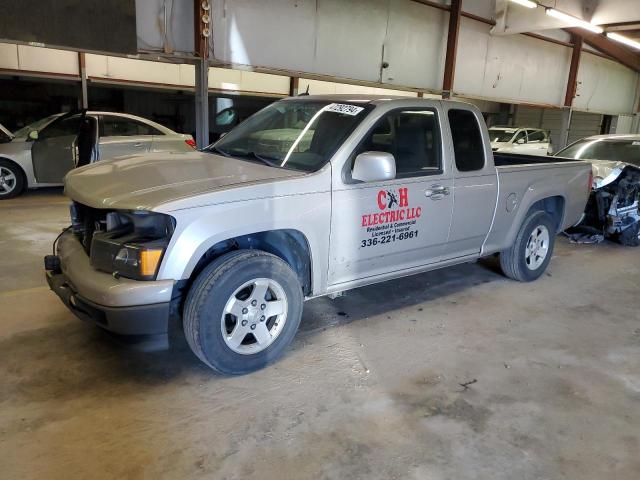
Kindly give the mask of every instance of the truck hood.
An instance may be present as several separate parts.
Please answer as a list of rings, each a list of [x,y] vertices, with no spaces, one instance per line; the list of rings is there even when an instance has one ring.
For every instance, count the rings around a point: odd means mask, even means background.
[[[164,153],[125,156],[100,162],[73,170],[65,178],[65,195],[78,202],[96,208],[151,210],[159,206],[173,201],[228,188],[302,175],[301,172],[276,168],[247,161],[202,152]]]
[[[640,168],[637,166],[626,162],[603,160],[586,160],[592,165],[592,169],[594,180],[594,188],[597,189],[601,188],[611,183],[617,179],[626,167]]]

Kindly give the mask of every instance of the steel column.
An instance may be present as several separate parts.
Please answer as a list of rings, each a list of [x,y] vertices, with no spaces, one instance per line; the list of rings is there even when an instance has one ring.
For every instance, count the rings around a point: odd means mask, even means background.
[[[568,142],[568,138],[570,129],[572,113],[572,107],[564,107],[562,111],[561,127],[560,136],[560,144],[557,149],[558,150],[562,149],[567,146]]]
[[[209,145],[209,119],[208,96],[208,74],[209,68],[208,61],[203,59],[196,60],[195,71],[195,100],[196,122],[196,143],[198,148],[203,148]]]
[[[194,46],[195,54],[199,57],[196,61],[195,66],[195,100],[196,122],[196,142],[197,148],[203,148],[209,145],[209,113],[208,102],[209,44],[208,40],[211,34],[210,28],[211,22],[210,16],[211,10],[209,0],[194,0]]]
[[[446,99],[450,98],[452,93],[455,75],[455,67],[461,14],[462,4],[462,0],[451,0],[451,5],[449,13],[449,19],[447,43],[445,64],[443,86],[442,98]]]
[[[85,60],[85,52],[78,52],[78,60],[80,80],[80,98],[78,99],[79,107],[82,109],[88,109],[88,95],[87,80]]]
[[[564,104],[565,107],[571,107],[575,96],[576,96],[577,84],[577,78],[581,56],[582,46],[583,42],[582,37],[572,34],[573,43],[570,67],[566,89]]]

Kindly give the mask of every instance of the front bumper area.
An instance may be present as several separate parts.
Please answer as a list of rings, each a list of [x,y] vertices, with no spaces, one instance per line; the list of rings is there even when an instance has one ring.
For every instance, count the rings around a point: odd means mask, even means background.
[[[76,316],[122,337],[122,341],[146,350],[153,350],[168,347],[167,336],[173,286],[172,280],[148,281],[138,281],[122,278],[117,279],[110,275],[92,268],[88,257],[80,243],[71,232],[66,232],[59,239],[57,253],[60,263],[60,270],[46,270],[46,278],[51,289]]]

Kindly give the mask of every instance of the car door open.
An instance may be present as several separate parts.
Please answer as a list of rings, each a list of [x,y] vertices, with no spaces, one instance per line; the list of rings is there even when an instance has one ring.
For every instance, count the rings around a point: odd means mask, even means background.
[[[62,183],[64,177],[69,171],[77,166],[79,161],[78,138],[81,131],[87,128],[96,128],[90,124],[85,124],[87,118],[84,112],[65,115],[57,119],[39,132],[33,134],[33,145],[31,151],[32,160],[36,179],[39,184],[57,184]]]
[[[412,108],[393,110],[383,115],[361,141],[351,156],[347,176],[343,184],[334,186],[332,200],[329,283],[335,285],[436,262],[441,258],[448,235],[452,212],[452,179],[450,169],[443,164],[444,160],[438,114],[435,108]],[[395,162],[395,174],[390,179],[380,172],[389,171],[388,162]],[[371,162],[372,166],[359,172],[362,161]],[[363,174],[368,169],[370,176]]]

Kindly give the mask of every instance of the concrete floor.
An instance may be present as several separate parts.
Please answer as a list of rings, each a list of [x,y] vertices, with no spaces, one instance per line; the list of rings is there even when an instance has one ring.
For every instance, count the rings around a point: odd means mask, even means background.
[[[0,202],[0,467],[1,479],[147,478],[284,479],[294,478],[375,479],[635,479],[640,477],[640,250],[608,243],[598,246],[575,246],[560,238],[548,274],[530,285],[503,279],[491,261],[448,269],[353,291],[338,300],[320,299],[307,303],[301,330],[285,358],[271,367],[246,377],[224,378],[210,373],[180,341],[171,351],[149,354],[134,353],[113,345],[101,332],[76,320],[45,286],[40,264],[58,230],[68,222],[66,202],[57,189]],[[476,380],[465,389],[459,384]]]

